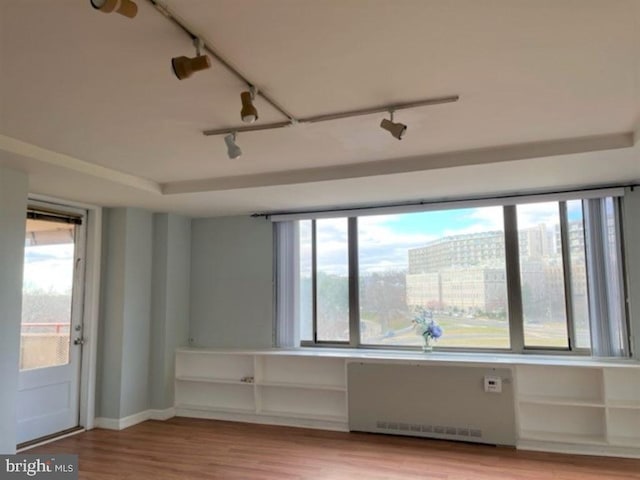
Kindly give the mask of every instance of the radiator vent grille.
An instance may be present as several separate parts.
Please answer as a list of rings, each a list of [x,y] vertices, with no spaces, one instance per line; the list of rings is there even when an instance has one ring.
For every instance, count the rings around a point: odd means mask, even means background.
[[[390,421],[376,421],[376,429],[392,432],[416,434],[434,434],[439,436],[454,437],[465,437],[482,438],[482,430],[468,427],[459,427],[440,425],[414,424]]]

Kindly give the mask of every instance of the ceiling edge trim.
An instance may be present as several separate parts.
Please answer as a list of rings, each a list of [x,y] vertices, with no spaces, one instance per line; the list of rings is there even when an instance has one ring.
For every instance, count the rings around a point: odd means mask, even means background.
[[[151,180],[129,174],[113,169],[90,163],[73,157],[50,150],[4,135],[0,135],[0,150],[23,156],[59,167],[138,189],[154,193],[161,194],[162,192],[160,184]]]
[[[511,161],[634,147],[634,132],[617,133],[511,145],[402,158],[358,163],[349,165],[292,170],[259,174],[224,177],[161,183],[162,195],[170,195],[207,192],[306,183],[412,172]]]

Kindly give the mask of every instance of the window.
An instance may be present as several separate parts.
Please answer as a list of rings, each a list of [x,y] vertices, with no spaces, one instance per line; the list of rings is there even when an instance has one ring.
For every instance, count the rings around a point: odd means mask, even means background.
[[[621,261],[618,197],[549,199],[546,195],[542,202],[534,197],[501,205],[483,205],[425,211],[375,214],[368,212],[335,218],[297,220],[299,263],[297,283],[300,339],[304,345],[326,344],[340,346],[387,348],[417,348],[423,342],[415,332],[411,321],[420,311],[435,320],[445,332],[435,346],[441,349],[588,353],[604,351],[611,355],[628,355]]]

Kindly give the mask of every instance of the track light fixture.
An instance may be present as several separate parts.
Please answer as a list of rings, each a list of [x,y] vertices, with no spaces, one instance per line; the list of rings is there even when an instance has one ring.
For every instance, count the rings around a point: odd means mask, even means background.
[[[394,111],[390,109],[389,113],[390,115],[390,119],[383,119],[381,122],[380,127],[390,132],[393,137],[401,140],[405,134],[407,129],[407,126],[401,123],[396,123],[393,121],[394,117]]]
[[[188,78],[195,72],[210,68],[211,65],[209,57],[201,54],[202,41],[197,36],[194,40],[194,44],[196,49],[196,56],[192,58],[184,56],[176,57],[171,60],[173,71],[176,77],[180,80]]]
[[[257,91],[255,87],[251,86],[249,91],[245,91],[241,93],[241,103],[242,101],[241,117],[242,121],[246,123],[251,123],[255,122],[258,118],[258,114],[257,110],[253,104]]]
[[[240,147],[236,143],[236,132],[232,132],[224,137],[224,140],[227,147],[227,154],[230,159],[236,159],[242,155],[242,151]]]
[[[110,13],[115,12],[129,18],[132,18],[136,16],[138,9],[137,5],[132,0],[90,0],[92,7],[104,13]]]

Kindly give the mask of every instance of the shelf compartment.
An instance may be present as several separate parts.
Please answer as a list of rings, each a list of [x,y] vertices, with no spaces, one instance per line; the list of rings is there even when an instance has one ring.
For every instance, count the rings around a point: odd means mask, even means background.
[[[608,434],[610,443],[623,446],[636,446],[640,447],[640,409],[612,408],[608,408]]]
[[[601,407],[566,405],[550,405],[519,403],[520,415],[520,439],[538,440],[574,443],[602,443],[606,442],[605,433],[605,408]]]
[[[232,413],[241,414],[255,414],[255,410],[251,409],[236,408],[230,407],[212,407],[200,405],[184,404],[176,404],[176,410],[188,410],[206,412]]]
[[[346,392],[328,390],[291,388],[279,386],[258,386],[261,400],[261,408],[259,413],[267,415],[337,421],[345,421],[347,416],[346,407]]]
[[[181,382],[177,385],[176,392],[176,404],[183,408],[187,408],[209,410],[251,412],[255,411],[254,389],[246,386],[254,386],[251,384],[237,384],[202,382]]]
[[[216,380],[234,380],[239,381],[244,377],[254,377],[253,360],[253,355],[226,354],[222,354],[183,352],[178,352],[176,356],[176,377],[209,378]]]
[[[609,368],[605,369],[604,374],[606,390],[606,398],[608,406],[628,406],[632,408],[640,408],[640,368],[634,367],[624,368]]]
[[[308,358],[297,356],[265,356],[259,357],[257,381],[262,384],[285,385],[313,385],[327,388],[346,389],[345,364],[344,359],[328,358]]]
[[[602,372],[601,368],[518,366],[518,395],[519,399],[547,397],[556,403],[566,400],[567,403],[576,404],[599,405],[604,404]]]

